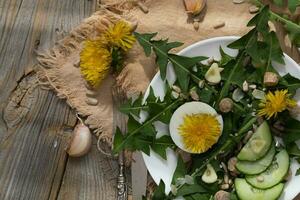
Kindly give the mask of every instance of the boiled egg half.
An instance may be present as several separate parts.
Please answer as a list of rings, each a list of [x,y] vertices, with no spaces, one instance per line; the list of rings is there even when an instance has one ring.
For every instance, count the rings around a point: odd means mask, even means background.
[[[169,128],[171,137],[176,145],[183,150],[190,153],[201,153],[205,152],[213,146],[218,140],[222,133],[223,129],[223,121],[222,116],[218,114],[214,108],[207,104],[202,102],[195,101],[184,104],[177,108],[177,109],[172,116],[170,121]]]

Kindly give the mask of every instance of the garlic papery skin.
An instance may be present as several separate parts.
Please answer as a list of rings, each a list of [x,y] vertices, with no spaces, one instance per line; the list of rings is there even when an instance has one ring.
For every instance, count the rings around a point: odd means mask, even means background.
[[[88,127],[82,123],[79,123],[75,128],[73,132],[73,134],[71,138],[68,146],[66,149],[67,153],[72,157],[80,157],[86,154],[90,151],[92,144],[92,135]]]
[[[187,13],[192,13],[190,14],[196,15],[200,13],[203,9],[205,7],[206,3],[207,0],[183,0],[184,2],[184,3]]]

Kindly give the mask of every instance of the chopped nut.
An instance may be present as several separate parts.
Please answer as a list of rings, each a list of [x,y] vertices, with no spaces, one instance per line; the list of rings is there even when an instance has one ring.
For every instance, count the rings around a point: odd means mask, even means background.
[[[228,168],[228,170],[232,172],[236,172],[237,171],[236,168],[237,158],[235,157],[233,157],[229,159],[227,164]]]
[[[217,29],[225,26],[225,22],[223,21],[219,21],[221,22],[217,22],[213,27],[215,29]]]
[[[276,86],[278,83],[279,79],[277,74],[272,72],[266,72],[264,75],[264,84],[267,86]]]
[[[252,14],[254,14],[258,12],[259,10],[259,8],[258,7],[254,5],[255,6],[250,6],[249,8],[249,12]]]
[[[243,143],[246,144],[253,134],[253,131],[248,131],[244,138],[243,139]]]
[[[199,88],[203,89],[202,88],[204,87],[205,83],[205,81],[204,80],[200,80],[198,84]]]
[[[172,88],[175,92],[180,93],[181,93],[181,89],[177,86],[176,85],[172,85]]]
[[[214,200],[230,200],[230,193],[223,190],[219,190],[221,191],[216,192],[214,196]]]
[[[220,187],[220,189],[225,190],[230,188],[228,187],[230,187],[228,183],[224,183],[226,184],[222,184]]]
[[[177,99],[179,97],[179,93],[175,92],[177,91],[172,91],[171,94],[174,99]]]
[[[193,24],[195,30],[198,30],[199,28],[199,22],[198,21],[194,21]]]
[[[252,84],[248,86],[250,87],[248,88],[252,89],[256,89],[258,87],[254,84]]]
[[[244,92],[248,92],[249,90],[249,85],[247,81],[244,81],[243,84],[243,90]]]
[[[225,174],[224,177],[224,183],[228,183],[227,184],[229,183],[229,178],[227,174]]]
[[[189,93],[191,98],[196,101],[199,101],[199,96],[196,90],[195,89],[191,89]]]
[[[219,104],[219,108],[221,112],[226,113],[230,112],[233,108],[233,101],[229,98],[225,98],[221,100]]]

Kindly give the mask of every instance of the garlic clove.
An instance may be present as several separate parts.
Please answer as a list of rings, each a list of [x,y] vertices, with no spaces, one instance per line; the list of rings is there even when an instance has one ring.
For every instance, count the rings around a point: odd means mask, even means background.
[[[80,124],[77,124],[73,132],[73,134],[71,138],[67,148],[66,147],[66,152],[72,157],[78,157],[82,156],[86,154],[90,151],[92,144],[92,135],[88,127],[82,123],[78,123]]]
[[[202,11],[206,4],[206,0],[184,0],[184,3],[187,13],[192,13],[190,14],[196,15],[200,13]]]
[[[217,63],[213,63],[206,73],[205,75],[205,79],[211,84],[217,84],[221,82],[221,78],[220,69]]]
[[[218,177],[217,176],[217,175],[213,167],[209,164],[208,163],[207,168],[203,174],[202,177],[202,181],[206,183],[210,183],[208,184],[216,182]]]

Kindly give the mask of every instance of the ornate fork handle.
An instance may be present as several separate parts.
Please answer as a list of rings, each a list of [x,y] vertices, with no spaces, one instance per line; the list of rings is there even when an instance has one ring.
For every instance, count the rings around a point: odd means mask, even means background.
[[[117,109],[125,100],[126,99],[124,93],[123,93],[115,86],[112,91],[114,103],[114,127],[119,127],[122,132],[122,133],[126,132],[126,116],[118,111],[118,109]],[[125,172],[124,159],[124,151],[123,151],[119,153],[118,159],[119,169],[119,173],[117,179],[117,200],[127,200],[128,198],[128,188],[126,180]]]
[[[119,172],[117,181],[117,185],[118,193],[117,200],[127,200],[127,193],[128,195],[126,179],[124,171],[124,152],[121,152],[119,156]]]

